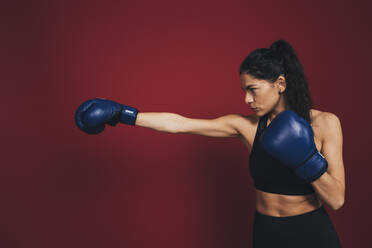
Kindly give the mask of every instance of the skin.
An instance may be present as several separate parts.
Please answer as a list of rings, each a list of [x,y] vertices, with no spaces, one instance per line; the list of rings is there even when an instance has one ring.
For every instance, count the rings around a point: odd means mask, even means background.
[[[279,76],[277,80],[273,83],[263,80],[257,79],[247,73],[240,76],[241,83],[241,87],[245,93],[245,103],[254,108],[255,115],[247,116],[248,124],[245,128],[241,128],[240,131],[242,135],[240,138],[247,146],[250,152],[253,145],[254,138],[258,123],[260,117],[268,114],[268,126],[277,114],[287,109],[284,93],[286,86],[286,81],[283,76]],[[316,209],[322,206],[322,202],[319,198],[316,193],[305,195],[292,196],[269,193],[256,189],[256,208],[259,213],[277,217],[282,217],[296,215],[308,212]],[[312,126],[314,133],[314,141],[318,150],[322,152],[322,136],[324,131],[321,129],[323,119],[321,118],[322,112],[317,110],[311,109],[311,114]]]
[[[255,114],[246,116],[235,114],[230,114],[213,119],[204,119],[188,118],[175,113],[141,112],[137,115],[136,125],[153,129],[159,131],[173,133],[195,134],[213,137],[220,137],[239,138],[247,147],[250,153],[258,125],[259,118],[265,114],[269,114],[267,125],[269,125],[272,119],[281,112],[287,109],[284,93],[286,89],[286,79],[282,75],[273,83],[263,80],[257,79],[248,74],[242,74],[240,77],[241,86],[245,94],[245,102],[253,108],[255,108]],[[260,213],[277,217],[283,217],[297,215],[311,211],[321,207],[324,202],[334,210],[338,209],[344,204],[345,188],[345,177],[342,153],[342,132],[340,122],[336,115],[327,112],[311,109],[310,113],[311,123],[314,134],[314,141],[317,148],[323,155],[328,163],[328,169],[320,178],[311,183],[316,193],[305,195],[285,195],[268,193],[256,189],[256,208]]]
[[[248,74],[243,74],[240,76],[241,86],[242,89],[245,93],[245,103],[249,105],[256,114],[257,117],[261,117],[270,112],[268,120],[269,123],[277,114],[286,109],[286,103],[284,98],[283,93],[286,87],[286,83],[285,78],[281,75],[273,84],[265,80],[257,79],[252,76]],[[257,108],[257,110],[254,109]]]

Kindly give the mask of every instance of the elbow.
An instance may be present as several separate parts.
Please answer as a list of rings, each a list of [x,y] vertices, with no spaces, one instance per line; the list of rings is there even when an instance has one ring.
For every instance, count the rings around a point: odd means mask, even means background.
[[[341,192],[335,200],[334,204],[332,204],[331,208],[334,210],[338,210],[344,205],[345,201],[345,191],[343,188],[342,194]]]
[[[344,204],[344,199],[343,199],[336,204],[334,204],[331,206],[332,210],[334,210],[335,211],[340,209]]]

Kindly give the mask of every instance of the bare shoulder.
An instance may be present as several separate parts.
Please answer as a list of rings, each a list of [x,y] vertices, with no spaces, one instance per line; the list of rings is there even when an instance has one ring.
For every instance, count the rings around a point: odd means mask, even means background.
[[[249,115],[235,114],[231,114],[231,119],[234,124],[238,130],[253,129],[254,129],[258,122],[259,118],[255,115],[253,114]]]
[[[311,110],[311,120],[313,125],[323,127],[328,127],[333,125],[337,125],[340,121],[337,115],[333,113],[329,112],[312,109]]]
[[[239,133],[239,137],[247,146],[249,150],[250,150],[253,144],[254,139],[259,120],[259,117],[254,114],[248,115],[237,114],[233,114],[232,116],[231,114],[231,120],[232,124],[238,132]]]
[[[336,114],[329,112],[312,109],[311,110],[311,117],[312,127],[320,132],[323,139],[329,131],[341,131],[341,125],[340,120]]]

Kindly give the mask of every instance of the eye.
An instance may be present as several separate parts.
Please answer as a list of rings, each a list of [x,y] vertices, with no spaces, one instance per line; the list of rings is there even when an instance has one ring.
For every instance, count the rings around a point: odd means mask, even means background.
[[[254,91],[258,88],[251,88],[248,90]]]

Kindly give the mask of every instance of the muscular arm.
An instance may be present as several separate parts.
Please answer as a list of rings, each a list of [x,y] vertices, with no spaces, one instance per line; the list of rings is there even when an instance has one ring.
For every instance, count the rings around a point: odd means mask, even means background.
[[[243,117],[235,114],[231,114],[223,116],[213,119],[198,119],[188,118],[175,113],[159,112],[140,112],[137,117],[136,124],[138,126],[140,126],[153,129],[157,131],[173,133],[180,133],[195,134],[213,137],[240,137],[240,134],[238,130],[239,122]]]
[[[320,199],[322,200],[334,210],[341,208],[344,203],[345,193],[345,182],[344,167],[342,155],[342,132],[340,122],[337,116],[328,112],[325,117],[324,126],[326,131],[324,133],[323,144],[321,152],[324,156],[328,163],[328,167],[327,172],[323,174],[320,178],[312,183],[313,187],[317,194]]]

